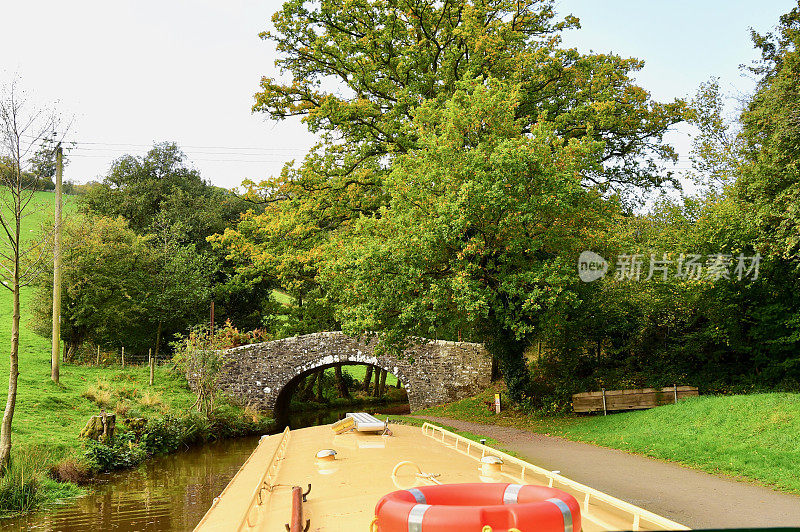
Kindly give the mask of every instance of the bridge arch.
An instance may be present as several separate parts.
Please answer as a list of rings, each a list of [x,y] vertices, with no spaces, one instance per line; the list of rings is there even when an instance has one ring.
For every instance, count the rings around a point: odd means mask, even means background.
[[[368,362],[363,362],[351,360],[335,363],[326,363],[312,364],[309,369],[300,373],[288,381],[277,395],[275,405],[273,409],[273,416],[280,426],[289,419],[284,417],[289,414],[289,406],[292,396],[297,390],[297,386],[305,378],[317,371],[332,368],[338,365],[344,366],[349,365],[354,365],[369,366],[376,370],[382,369],[395,376],[403,385],[409,395],[408,398],[409,406],[411,402],[410,391],[407,387],[407,379],[400,375],[393,373],[398,367],[386,367]],[[351,390],[352,393],[357,390]]]
[[[288,391],[299,377],[312,371],[341,364],[365,364],[384,369],[398,378],[404,384],[412,411],[474,395],[489,385],[491,374],[491,357],[482,345],[463,342],[427,341],[411,347],[400,357],[385,354],[375,355],[373,343],[366,343],[339,332],[321,332],[235,348],[226,351],[226,360],[219,382],[222,391],[234,399],[271,413],[276,417],[284,406]]]

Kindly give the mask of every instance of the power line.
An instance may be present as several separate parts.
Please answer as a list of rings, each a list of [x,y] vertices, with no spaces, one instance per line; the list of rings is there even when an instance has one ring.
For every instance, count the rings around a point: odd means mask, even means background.
[[[256,160],[258,159],[232,159],[228,158],[222,159],[212,159],[188,157],[189,161],[218,162],[229,162],[252,163],[285,163],[286,161],[282,159]],[[69,153],[67,158],[84,158],[103,159],[107,159],[111,156],[103,155],[95,155],[75,153],[77,154]]]
[[[291,150],[281,151],[277,150],[268,152],[250,152],[222,151],[214,150],[210,151],[197,149],[190,149],[186,152],[192,154],[215,155],[255,156],[268,156],[292,154],[303,155],[305,152],[301,150]],[[99,148],[83,147],[79,145],[71,149],[72,152],[83,152],[94,153],[103,152],[111,154],[127,152],[122,148]]]
[[[178,144],[179,149],[198,150],[221,150],[238,152],[241,151],[267,152],[303,152],[304,150],[293,148],[275,148],[243,147],[205,146],[182,145]],[[123,150],[127,147],[142,148],[152,148],[153,144],[100,143],[94,142],[75,141],[76,146],[86,150],[101,150],[118,151]]]

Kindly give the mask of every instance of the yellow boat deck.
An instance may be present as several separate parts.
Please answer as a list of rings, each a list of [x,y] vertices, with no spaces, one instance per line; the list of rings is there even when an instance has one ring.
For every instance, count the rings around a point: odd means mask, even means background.
[[[382,496],[395,490],[437,483],[496,482],[548,485],[573,494],[581,505],[583,531],[588,532],[607,530],[688,530],[681,525],[581,484],[435,426],[426,423],[422,428],[399,425],[391,425],[392,436],[354,432],[335,435],[330,425],[300,429],[262,438],[258,446],[195,529],[202,532],[232,530],[285,531],[291,515],[293,486],[301,486],[304,492],[311,483],[311,490],[303,507],[303,520],[310,519],[310,531],[369,531],[375,506]],[[486,455],[499,457],[503,462],[499,470],[488,471],[490,466],[481,467],[481,459]],[[335,460],[316,459],[317,451],[331,448],[337,452]]]

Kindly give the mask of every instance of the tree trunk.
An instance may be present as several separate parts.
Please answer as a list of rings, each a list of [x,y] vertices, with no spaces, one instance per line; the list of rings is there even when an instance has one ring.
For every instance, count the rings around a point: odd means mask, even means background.
[[[335,379],[339,397],[344,398],[350,398],[349,391],[347,385],[342,376],[342,368],[340,364],[335,367]]]
[[[157,330],[156,340],[154,348],[154,356],[157,360],[158,357],[160,344],[161,340],[162,330],[162,320],[159,320]]]
[[[499,363],[499,367],[508,388],[510,399],[517,404],[529,396],[531,380],[524,354],[527,342],[523,340],[518,340],[513,332],[498,329],[485,343],[486,346]]]
[[[388,373],[387,370],[382,370],[380,380],[379,393],[378,397],[382,397],[385,393],[387,373]]]
[[[363,381],[362,388],[364,392],[369,392],[370,383],[372,378],[373,368],[372,366],[366,366],[366,372]]]
[[[19,260],[16,256],[14,271],[12,292],[13,302],[12,318],[10,362],[9,371],[9,381],[7,401],[0,429],[0,474],[4,474],[9,462],[12,443],[11,438],[12,422],[16,403],[19,369],[18,360],[19,338],[20,308],[19,264]],[[17,242],[19,242],[19,224],[17,224]]]
[[[375,398],[379,397],[380,387],[380,378],[382,371],[380,368],[375,368],[374,373],[373,393],[372,394]]]
[[[314,373],[304,378],[304,381],[299,385],[300,395],[300,399],[310,399],[312,396],[314,384],[317,377],[317,373]]]
[[[323,382],[324,370],[319,370],[317,380],[317,385],[316,400],[320,403],[323,399]]]
[[[71,363],[74,362],[75,355],[79,345],[75,342],[69,342],[65,344],[65,354],[62,361]]]

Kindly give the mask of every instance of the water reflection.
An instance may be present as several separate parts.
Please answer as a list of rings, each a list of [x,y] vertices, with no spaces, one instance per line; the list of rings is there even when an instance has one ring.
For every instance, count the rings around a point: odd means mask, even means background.
[[[131,531],[191,531],[210,506],[212,501],[222,490],[257,445],[258,437],[252,437],[211,444],[168,456],[154,458],[135,470],[102,475],[94,491],[88,495],[61,507],[19,518],[0,520],[0,527],[4,530],[77,531],[100,530]]]

